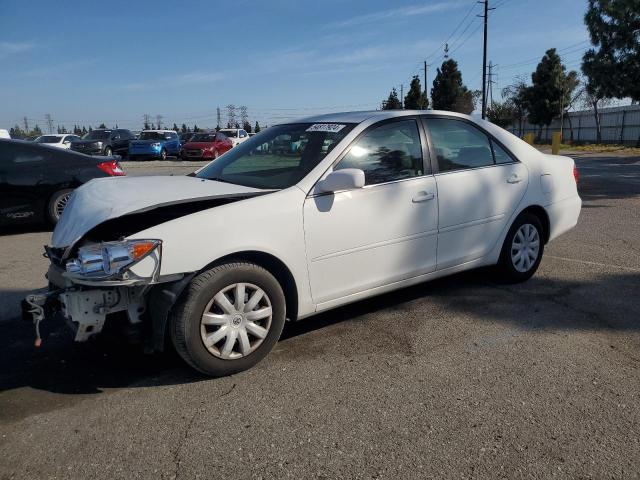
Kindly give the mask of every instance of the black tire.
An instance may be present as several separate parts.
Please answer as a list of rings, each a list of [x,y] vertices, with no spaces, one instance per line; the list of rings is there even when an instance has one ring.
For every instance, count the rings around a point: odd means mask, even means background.
[[[502,283],[518,283],[523,282],[531,278],[537,270],[541,261],[544,251],[544,231],[540,219],[534,214],[525,212],[520,214],[515,220],[508,232],[505,238],[501,252],[499,261],[496,267],[496,279]],[[514,246],[514,239],[520,229],[525,225],[529,225],[536,229],[539,248],[536,258],[526,270],[522,272],[522,267],[518,269],[512,257],[512,253]]]
[[[107,156],[111,156],[113,153],[113,151],[111,147],[107,146],[104,150],[104,155]]]
[[[167,160],[167,153],[165,149],[163,148],[161,151],[160,156],[160,160],[165,161]]]
[[[218,377],[230,375],[249,369],[265,357],[277,342],[284,326],[286,314],[286,305],[283,290],[279,283],[268,271],[256,264],[245,262],[227,262],[202,273],[193,279],[172,310],[169,320],[173,344],[179,355],[193,368],[209,376]],[[248,355],[235,359],[225,359],[217,357],[207,349],[201,336],[201,319],[207,305],[215,295],[226,287],[240,282],[253,284],[263,290],[269,298],[272,310],[271,325],[266,336],[260,345]]]
[[[71,193],[73,192],[73,189],[64,189],[54,193],[48,201],[46,214],[47,220],[51,225],[55,225],[59,220],[60,216],[62,212],[61,207],[63,209],[67,202]]]

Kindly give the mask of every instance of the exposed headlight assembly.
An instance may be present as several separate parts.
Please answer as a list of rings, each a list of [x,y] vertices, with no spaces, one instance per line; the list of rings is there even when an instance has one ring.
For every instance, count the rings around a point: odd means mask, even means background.
[[[128,240],[116,242],[104,242],[100,244],[88,245],[79,249],[77,258],[67,262],[66,271],[71,274],[97,278],[116,276],[144,258],[151,253],[161,244],[161,240]]]
[[[151,146],[153,148],[159,148],[161,147],[161,143],[152,143]]]

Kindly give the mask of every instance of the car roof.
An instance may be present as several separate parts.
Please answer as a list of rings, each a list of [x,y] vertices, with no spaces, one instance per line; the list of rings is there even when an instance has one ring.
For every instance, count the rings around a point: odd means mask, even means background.
[[[141,132],[139,133],[150,132],[156,132],[163,133],[167,132],[178,133],[174,131],[176,130],[167,129],[167,130],[150,129],[148,130],[144,130]]]
[[[321,122],[344,123],[360,123],[368,119],[380,120],[405,116],[416,115],[436,116],[441,115],[453,116],[463,118],[473,118],[469,116],[455,112],[434,110],[375,110],[373,111],[359,111],[332,113],[318,115],[301,118],[296,120],[282,123],[310,123]]]

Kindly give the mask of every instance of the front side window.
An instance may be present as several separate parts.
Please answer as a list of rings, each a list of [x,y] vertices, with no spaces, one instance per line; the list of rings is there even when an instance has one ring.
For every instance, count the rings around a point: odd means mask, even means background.
[[[334,170],[349,168],[355,168],[365,171],[365,184],[369,185],[395,181],[423,175],[423,165],[422,150],[419,131],[415,120],[404,120],[384,124],[367,132],[350,148],[348,153],[336,166]]]
[[[197,173],[197,177],[226,182],[262,189],[283,189],[294,185],[304,178],[353,128],[354,124],[341,124],[305,123],[279,125],[271,127],[241,143]],[[222,132],[227,136],[227,131]]]
[[[151,131],[147,131],[145,132],[141,132],[139,139],[142,140],[164,140],[164,135],[160,132]]]
[[[83,139],[88,140],[102,140],[107,139],[111,136],[111,131],[109,130],[94,130],[90,132],[89,132],[83,136]]]
[[[431,140],[435,149],[440,173],[444,172],[488,166],[494,164],[492,152],[488,137],[475,127],[465,122],[453,119],[428,119],[427,123],[431,136]]]

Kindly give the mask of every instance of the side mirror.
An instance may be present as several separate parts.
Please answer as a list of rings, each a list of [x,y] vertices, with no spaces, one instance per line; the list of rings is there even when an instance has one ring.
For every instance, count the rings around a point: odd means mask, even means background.
[[[348,168],[334,171],[332,172],[323,180],[318,183],[318,187],[321,192],[326,193],[363,188],[365,184],[365,175],[363,171],[359,169]]]

